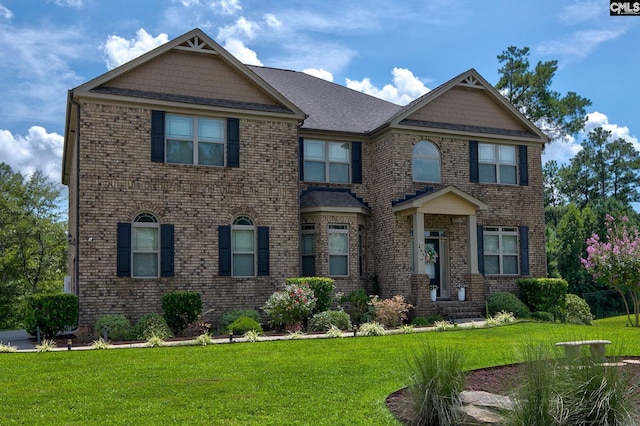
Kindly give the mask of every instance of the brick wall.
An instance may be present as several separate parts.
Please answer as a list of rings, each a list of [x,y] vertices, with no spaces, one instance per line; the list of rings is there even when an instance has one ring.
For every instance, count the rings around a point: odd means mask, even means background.
[[[212,310],[208,318],[216,319],[224,311],[231,308],[259,308],[286,277],[298,275],[298,202],[296,124],[248,118],[240,119],[240,168],[228,168],[154,163],[150,161],[150,109],[106,105],[82,104],[80,136],[80,234],[78,238],[80,250],[80,325],[92,325],[99,316],[110,314],[125,314],[132,322],[149,312],[161,312],[161,297],[163,293],[181,289],[197,291],[202,294],[203,310]],[[148,279],[116,278],[116,231],[118,222],[131,222],[139,212],[150,212],[157,216],[160,222],[175,225],[175,277]],[[270,257],[271,275],[267,277],[245,278],[218,277],[218,225],[230,225],[236,215],[249,215],[257,225],[270,227]]]

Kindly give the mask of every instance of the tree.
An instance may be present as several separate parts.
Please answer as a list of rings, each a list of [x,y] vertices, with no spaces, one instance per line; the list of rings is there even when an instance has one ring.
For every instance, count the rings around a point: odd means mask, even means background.
[[[576,133],[582,129],[586,121],[586,107],[591,105],[591,101],[578,95],[574,92],[569,92],[564,96],[551,89],[552,80],[557,69],[557,61],[538,62],[533,70],[530,69],[529,56],[529,48],[525,47],[521,49],[511,45],[497,57],[502,66],[498,71],[502,75],[496,87],[516,108],[548,135],[557,138],[563,137]]]
[[[594,279],[605,283],[617,290],[623,297],[629,323],[635,327],[640,326],[640,233],[637,227],[628,226],[628,217],[622,217],[618,222],[611,216],[607,216],[606,228],[607,227],[606,237],[603,241],[598,234],[593,234],[587,241],[587,258],[581,258],[582,265],[592,274]],[[635,321],[631,320],[631,310],[626,295],[632,302]]]
[[[57,203],[60,193],[56,186],[39,171],[27,178],[14,171],[6,164],[0,162],[0,326],[8,326],[15,322],[17,314],[16,309],[17,303],[21,297],[28,294],[61,291],[63,277],[66,271],[67,246],[65,233],[66,225],[60,218],[57,212]]]

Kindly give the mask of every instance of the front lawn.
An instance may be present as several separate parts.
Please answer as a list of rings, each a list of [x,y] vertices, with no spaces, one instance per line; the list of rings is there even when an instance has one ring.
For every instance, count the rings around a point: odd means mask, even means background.
[[[149,424],[292,425],[296,424],[333,425],[384,425],[397,423],[384,404],[385,396],[406,384],[405,358],[424,338],[437,343],[460,345],[467,351],[467,370],[520,361],[517,349],[520,343],[535,341],[554,343],[559,341],[589,339],[608,339],[614,343],[607,350],[609,354],[640,355],[640,329],[625,327],[626,317],[594,321],[593,327],[542,323],[522,323],[494,328],[421,333],[389,336],[225,344],[202,347],[178,347],[35,353],[0,354],[0,424]]]

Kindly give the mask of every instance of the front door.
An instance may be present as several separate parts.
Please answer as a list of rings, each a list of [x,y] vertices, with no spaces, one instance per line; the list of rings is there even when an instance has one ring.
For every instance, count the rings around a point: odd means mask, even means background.
[[[438,289],[437,293],[438,297],[446,298],[450,297],[449,290],[446,281],[446,272],[444,268],[446,264],[444,257],[445,253],[444,247],[445,245],[445,240],[438,238],[425,238],[425,248],[427,252],[431,248],[436,254],[435,261],[429,262],[425,262],[425,269],[430,279],[430,285],[435,285]]]

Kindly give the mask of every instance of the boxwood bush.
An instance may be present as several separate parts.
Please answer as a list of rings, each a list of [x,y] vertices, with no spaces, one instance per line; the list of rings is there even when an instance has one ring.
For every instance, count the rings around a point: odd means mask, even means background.
[[[562,322],[580,325],[592,325],[593,316],[589,306],[585,300],[574,294],[566,294],[566,303],[562,313]]]
[[[196,320],[202,311],[202,303],[200,293],[196,292],[182,290],[164,294],[162,297],[162,307],[164,314],[164,318],[172,332],[176,335],[186,329],[189,324]]]
[[[253,319],[248,317],[240,317],[230,324],[228,328],[229,332],[235,335],[242,335],[251,330],[258,332],[262,332],[263,330],[260,324]]]
[[[497,313],[503,311],[513,313],[516,318],[530,318],[530,310],[518,297],[511,293],[507,292],[495,292],[487,298],[487,308],[489,316],[493,316]]]
[[[566,280],[558,278],[525,278],[516,280],[519,290],[519,299],[532,311],[540,311],[552,313],[555,317],[558,315],[564,306],[568,288],[568,284]]]
[[[131,340],[135,338],[134,330],[129,321],[123,314],[114,314],[101,317],[96,321],[95,328],[95,333],[100,337],[104,336],[105,330],[106,328],[107,340],[114,341],[124,341]]]
[[[25,324],[26,330],[30,334],[36,337],[38,326],[43,337],[47,338],[51,338],[68,328],[74,327],[77,325],[79,309],[77,296],[72,294],[60,294],[42,294],[30,295],[26,297]]]
[[[259,324],[261,321],[260,313],[254,309],[235,309],[226,312],[222,315],[220,319],[220,323],[221,331],[224,333],[228,332],[230,325],[240,317],[247,317],[252,319]]]

